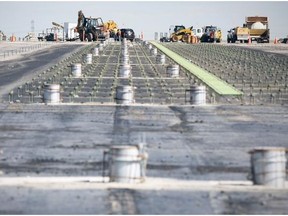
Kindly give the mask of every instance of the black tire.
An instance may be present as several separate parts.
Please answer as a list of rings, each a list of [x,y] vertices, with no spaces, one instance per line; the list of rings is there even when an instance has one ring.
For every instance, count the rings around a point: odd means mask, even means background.
[[[83,41],[83,32],[81,32],[80,31],[79,36],[80,41]]]
[[[202,37],[200,39],[201,42],[208,42],[208,39],[206,35],[202,35]]]
[[[88,33],[87,36],[88,41],[91,42],[93,39],[93,34],[92,33]]]
[[[172,42],[178,42],[179,40],[177,36],[175,34],[171,39]]]

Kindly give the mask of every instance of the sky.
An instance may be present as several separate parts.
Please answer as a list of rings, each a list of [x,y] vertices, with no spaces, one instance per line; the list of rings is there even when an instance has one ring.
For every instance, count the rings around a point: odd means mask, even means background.
[[[144,40],[154,40],[154,32],[169,32],[170,25],[183,25],[187,27],[202,27],[206,25],[215,25],[220,27],[225,38],[229,28],[243,25],[246,16],[269,16],[269,21],[270,35],[271,39],[285,37],[288,35],[287,21],[288,21],[288,1],[80,1],[0,1],[0,28],[8,37],[13,34],[17,37],[25,37],[31,30],[31,21],[33,20],[36,34],[51,27],[53,21],[62,24],[65,22],[77,22],[78,11],[82,10],[85,16],[102,17],[103,21],[114,20],[120,28],[125,27],[134,29],[137,37],[143,32]]]

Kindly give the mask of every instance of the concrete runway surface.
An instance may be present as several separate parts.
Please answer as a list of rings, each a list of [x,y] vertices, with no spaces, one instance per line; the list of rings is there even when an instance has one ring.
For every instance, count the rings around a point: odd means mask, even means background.
[[[267,146],[287,147],[288,115],[288,106],[279,104],[251,105],[220,103],[198,106],[174,104],[146,104],[118,105],[111,103],[62,103],[58,105],[46,105],[42,103],[8,103],[7,98],[8,92],[36,76],[42,71],[56,64],[62,59],[83,48],[83,44],[64,43],[60,45],[48,47],[13,60],[0,62],[0,90],[2,98],[0,108],[0,214],[270,214],[288,214],[288,187],[280,189],[252,185],[250,173],[250,156],[249,151],[256,147]],[[143,138],[149,156],[146,173],[147,177],[145,183],[133,184],[110,183],[107,177],[103,178],[103,152],[113,145],[137,145]]]

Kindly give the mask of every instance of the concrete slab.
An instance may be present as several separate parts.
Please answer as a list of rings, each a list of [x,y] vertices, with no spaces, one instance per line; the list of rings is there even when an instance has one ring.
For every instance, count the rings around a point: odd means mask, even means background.
[[[261,146],[278,146],[287,147],[288,116],[287,107],[283,105],[247,106],[223,104],[199,106],[183,105],[136,104],[128,106],[118,105],[114,103],[65,103],[58,105],[45,105],[41,103],[6,103],[0,103],[0,214],[7,214],[282,214],[288,212],[286,203],[288,196],[287,188],[275,189],[262,186],[253,186],[249,178],[250,168],[250,149]],[[130,184],[102,183],[103,165],[103,152],[112,145],[134,145],[144,140],[149,157],[147,167],[147,181],[142,184]],[[18,85],[18,74],[26,73],[21,82],[29,78],[29,63],[14,71],[16,76],[3,83],[14,87]],[[58,58],[55,50],[49,55],[54,63]],[[63,56],[78,47],[63,49]],[[47,66],[43,57],[47,56],[43,54],[39,68]],[[7,94],[8,86],[1,89],[1,94]],[[33,70],[37,71],[37,64],[32,60]]]

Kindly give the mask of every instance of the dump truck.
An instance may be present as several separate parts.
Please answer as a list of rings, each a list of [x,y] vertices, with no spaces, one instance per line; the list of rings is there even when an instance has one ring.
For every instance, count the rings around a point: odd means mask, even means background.
[[[250,32],[250,30],[246,27],[236,27],[229,30],[227,36],[227,42],[230,43],[235,43],[236,41],[240,41],[240,43],[244,43],[242,42],[248,43]]]
[[[220,29],[216,26],[209,25],[211,26],[207,26],[203,27],[203,34],[200,39],[200,41],[203,43],[207,43],[205,42],[211,43],[215,42],[220,43],[222,39],[222,33]]]
[[[94,18],[90,17],[89,18],[84,16],[83,12],[81,10],[79,11],[78,12],[78,20],[76,28],[76,30],[79,34],[79,37],[81,41],[87,41],[85,40],[92,41],[105,40],[109,38],[109,32],[105,26],[101,17]]]
[[[175,26],[170,26],[170,30],[169,28],[171,34],[170,37],[170,41],[175,42],[176,42],[180,41],[185,42],[185,38],[189,36],[193,36],[193,30],[192,32],[193,26],[189,28],[185,28],[185,26],[181,25],[177,25]]]
[[[269,43],[270,37],[270,30],[268,24],[268,17],[260,16],[248,16],[250,17],[246,17],[246,23],[243,24],[243,27],[247,27],[249,29],[250,33],[250,37],[251,41],[257,41],[257,43]]]

